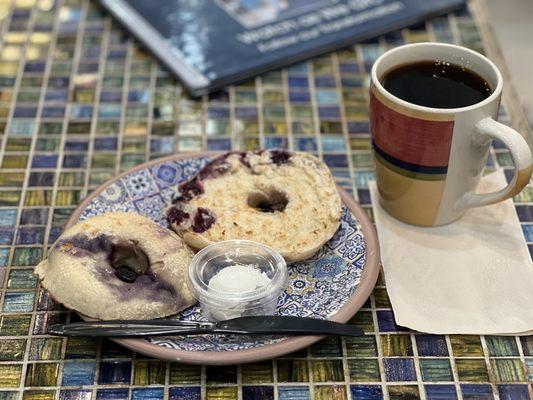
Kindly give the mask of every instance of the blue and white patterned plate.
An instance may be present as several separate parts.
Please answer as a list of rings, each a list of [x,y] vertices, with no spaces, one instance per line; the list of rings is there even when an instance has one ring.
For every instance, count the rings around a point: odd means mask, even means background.
[[[332,239],[309,260],[289,265],[289,282],[285,291],[279,298],[277,312],[281,315],[308,316],[327,319],[333,316],[355,296],[364,271],[367,266],[367,247],[364,229],[346,205],[343,209],[340,227]],[[192,176],[209,161],[209,157],[204,156],[195,158],[179,158],[156,161],[121,175],[118,179],[104,185],[84,201],[73,217],[81,220],[111,211],[133,211],[150,218],[163,226],[168,227],[164,212],[170,201],[176,185]],[[216,352],[245,350],[278,343],[287,338],[270,336],[216,335],[147,339],[151,344],[176,350],[190,352],[207,351]],[[194,306],[173,317],[185,320],[203,320],[199,306]],[[376,272],[371,278],[375,283]],[[77,222],[72,219],[69,224]],[[351,316],[358,310],[353,310]]]

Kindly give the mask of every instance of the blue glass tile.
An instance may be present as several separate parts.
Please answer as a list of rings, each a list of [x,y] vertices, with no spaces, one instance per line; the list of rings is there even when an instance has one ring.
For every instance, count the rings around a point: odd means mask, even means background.
[[[61,118],[63,117],[65,112],[65,108],[63,107],[62,107],[44,106],[41,112],[41,117],[44,118]]]
[[[270,386],[244,386],[242,390],[243,394],[243,400],[274,400],[274,388]]]
[[[309,92],[305,91],[290,91],[289,94],[289,101],[292,103],[308,103],[312,100],[311,99]]]
[[[445,337],[440,335],[416,335],[416,340],[418,351],[419,356],[448,356],[448,351],[445,339]]]
[[[102,102],[117,103],[121,102],[122,96],[122,92],[118,91],[102,91],[100,95],[100,101]]]
[[[86,167],[87,160],[87,156],[84,154],[76,154],[70,155],[68,154],[64,156],[63,161],[63,168],[82,168]]]
[[[295,150],[302,151],[306,151],[315,152],[318,150],[317,141],[315,137],[298,137],[294,140],[294,144]]]
[[[278,400],[310,400],[310,392],[308,387],[299,386],[278,386]]]
[[[307,88],[309,85],[307,77],[298,77],[290,76],[288,79],[288,83],[291,88],[297,87],[302,88]]]
[[[340,63],[339,65],[339,69],[341,73],[358,73],[360,70],[359,65],[355,63]]]
[[[463,400],[493,400],[494,398],[492,388],[490,385],[486,384],[460,384]]]
[[[523,224],[521,225],[526,241],[529,242],[533,242],[533,224]]]
[[[317,90],[316,93],[316,97],[315,95],[318,104],[320,105],[327,104],[338,104],[339,102],[337,92],[333,91],[327,91]]]
[[[3,309],[4,312],[29,312],[33,311],[33,306],[35,298],[35,292],[9,292],[5,294]]]
[[[327,164],[329,168],[348,168],[348,160],[345,154],[324,154],[323,157],[323,161]]]
[[[117,148],[117,138],[96,138],[94,141],[94,149],[97,150],[116,150]]]
[[[368,122],[356,121],[348,121],[347,124],[348,132],[351,133],[369,133],[370,131],[370,127]]]
[[[30,9],[20,8],[14,8],[13,12],[12,13],[12,19],[26,19],[30,17]]]
[[[8,262],[9,254],[9,248],[0,248],[0,266],[4,267],[7,266]]]
[[[131,102],[148,103],[150,100],[150,91],[148,90],[133,90],[128,93],[128,101]]]
[[[169,400],[201,400],[201,387],[169,387]]]
[[[174,138],[172,137],[166,137],[162,138],[155,138],[151,140],[150,147],[150,151],[154,153],[166,153],[166,154],[175,152],[174,151]]]
[[[32,160],[32,164],[31,167],[34,168],[55,168],[57,164],[57,155],[35,155]]]
[[[84,59],[99,58],[99,56],[101,52],[99,47],[96,47],[92,46],[94,47],[85,48],[83,52],[83,57]]]
[[[110,59],[124,58],[126,55],[126,50],[122,49],[113,49],[108,52],[107,58]]]
[[[528,389],[527,385],[511,384],[505,384],[503,385],[498,385],[498,392],[501,400],[531,400],[528,393]]]
[[[102,362],[100,365],[100,370],[98,382],[100,384],[108,384],[129,383],[131,379],[131,362],[123,361],[109,361],[107,362]]]
[[[342,135],[333,135],[331,136],[323,136],[321,137],[322,149],[324,152],[335,151],[344,151],[346,150],[346,146],[344,138]]]
[[[58,90],[48,89],[45,95],[45,101],[48,103],[66,103],[66,102],[68,98],[68,91],[66,90]]]
[[[121,105],[119,104],[100,104],[98,112],[98,117],[103,119],[110,118],[108,119],[114,118],[119,118],[121,114]]]
[[[50,77],[49,80],[48,85],[49,87],[62,88],[68,88],[69,84],[69,78],[67,77]]]
[[[14,229],[12,228],[0,228],[0,244],[7,245],[11,245],[13,240],[14,234]]]
[[[504,143],[499,140],[493,140],[492,145],[494,149],[507,149],[507,148]]]
[[[229,108],[225,107],[209,107],[207,111],[207,114],[208,118],[222,119],[226,119],[230,117],[230,115]]]
[[[350,385],[350,389],[352,400],[383,400],[383,395],[382,389],[380,386],[372,385]]]
[[[361,87],[363,86],[363,82],[360,76],[344,76],[342,77],[341,78],[341,83],[344,88],[350,88]]]
[[[68,390],[61,390],[59,394],[59,400],[90,400],[92,396],[92,390],[88,389],[72,389]]]
[[[21,213],[20,220],[20,225],[46,225],[48,218],[49,210],[45,208],[36,208],[34,209],[23,209]]]
[[[98,389],[96,395],[96,400],[127,400],[128,398],[128,389]]]
[[[36,72],[36,73],[40,72],[44,72],[45,68],[45,63],[43,62],[26,62],[24,70],[26,72]]]
[[[20,106],[15,108],[13,116],[15,118],[33,118],[35,117],[37,113],[37,109],[36,107],[26,106]]]
[[[321,106],[318,108],[318,112],[321,119],[340,119],[340,111],[339,107],[325,106]]]
[[[533,260],[533,244],[529,244],[528,247],[530,254],[530,256]]]
[[[65,362],[63,371],[62,386],[71,386],[92,385],[94,380],[96,364],[95,362],[87,361],[78,361],[74,362]]]
[[[369,204],[371,203],[371,199],[369,190],[367,189],[359,189],[357,190],[358,194],[358,198],[360,203],[363,204]]]
[[[50,230],[48,243],[51,244],[52,244],[58,239],[62,232],[62,227],[52,227]]]
[[[288,147],[288,142],[287,138],[283,137],[265,137],[264,140],[264,148],[269,149],[287,149]]]
[[[387,382],[404,381],[416,381],[416,374],[414,362],[413,358],[385,358],[383,359],[386,378]]]
[[[92,118],[93,108],[92,106],[84,105],[72,105],[71,108],[70,113],[70,117],[73,118]]]
[[[41,244],[44,242],[44,238],[45,228],[43,227],[19,227],[17,233],[16,244]]]
[[[162,388],[138,388],[132,390],[132,400],[154,400],[163,399],[164,397],[164,389]]]
[[[79,23],[75,22],[65,21],[67,22],[62,22],[59,24],[58,31],[61,34],[67,35],[68,34],[75,34],[77,31],[78,24]]]
[[[17,216],[17,210],[15,209],[4,209],[0,210],[0,227],[12,227],[15,225]]]
[[[323,75],[325,76],[316,76],[315,79],[315,86],[318,87],[335,87],[336,85],[335,79],[333,76],[327,75]]]
[[[32,172],[30,175],[28,185],[32,187],[41,186],[45,187],[52,186],[53,186],[55,179],[55,173],[53,172]]]
[[[207,142],[207,150],[214,151],[227,151],[231,150],[231,139],[208,139]]]
[[[457,399],[457,395],[456,391],[455,386],[451,385],[425,385],[426,399],[429,400],[452,400]]]
[[[209,101],[225,102],[229,102],[229,93],[228,91],[223,89],[209,94]]]
[[[88,141],[68,140],[70,141],[66,141],[64,148],[67,151],[87,151],[89,146]]]
[[[494,167],[495,163],[492,155],[490,154],[489,154],[487,159],[486,162],[486,167]]]
[[[81,73],[94,73],[98,72],[98,63],[96,62],[80,62],[78,66],[78,72]],[[88,30],[86,27],[86,31]]]
[[[303,62],[304,63],[300,63],[289,66],[287,69],[290,74],[298,74],[296,73],[304,74],[308,72],[308,67],[307,63]]]
[[[355,174],[355,184],[357,188],[364,189],[368,189],[368,182],[374,180],[375,180],[375,176],[374,172],[370,170],[371,171],[356,171]]]
[[[504,169],[504,173],[507,183],[510,183],[512,180],[514,176],[514,169]]]
[[[533,222],[533,206],[525,205],[517,205],[516,208],[517,213],[518,217],[521,222]]]
[[[235,115],[237,118],[248,119],[252,119],[257,117],[257,108],[255,107],[237,107],[235,110]]]
[[[131,357],[131,351],[109,340],[103,340],[102,342],[101,357],[104,358],[120,357],[123,358],[127,357]]]

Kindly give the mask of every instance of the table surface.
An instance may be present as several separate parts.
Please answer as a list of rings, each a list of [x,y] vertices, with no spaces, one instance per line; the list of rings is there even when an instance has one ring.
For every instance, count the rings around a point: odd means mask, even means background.
[[[404,43],[430,40],[457,43],[482,51],[483,43],[469,10],[444,17],[275,72],[194,102],[177,83],[113,21],[88,0],[17,0],[0,2],[1,31],[0,64],[0,212],[0,399],[77,400],[161,399],[399,399],[533,399],[533,337],[511,337],[419,334],[396,326],[382,278],[365,306],[351,322],[365,329],[366,336],[353,339],[331,338],[309,348],[276,360],[249,365],[215,367],[191,366],[148,359],[107,341],[55,338],[46,334],[48,324],[70,319],[68,311],[53,303],[32,274],[33,268],[61,232],[61,227],[80,200],[105,180],[144,161],[181,151],[249,149],[264,147],[285,147],[316,152],[328,164],[341,185],[351,192],[372,215],[367,182],[372,177],[367,101],[368,71],[374,59],[388,48]],[[532,208],[533,190],[530,186],[515,198],[526,241],[533,242]],[[508,151],[496,148],[489,163],[513,168]],[[500,120],[511,123],[503,106]]]

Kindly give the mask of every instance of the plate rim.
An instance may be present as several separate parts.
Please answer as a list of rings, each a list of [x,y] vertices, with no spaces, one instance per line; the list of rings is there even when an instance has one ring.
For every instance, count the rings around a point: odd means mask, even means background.
[[[170,348],[151,343],[143,339],[110,339],[129,349],[142,354],[164,360],[193,364],[214,365],[223,365],[256,362],[275,358],[302,349],[324,338],[326,336],[300,336],[296,337],[290,337],[279,342],[254,348],[230,351],[189,351]],[[358,221],[365,238],[365,248],[366,260],[362,275],[356,291],[347,301],[329,320],[345,323],[360,310],[370,295],[377,281],[380,270],[380,252],[378,238],[373,224],[364,210],[345,190],[337,186],[342,201]],[[152,160],[141,164],[129,169],[106,181],[90,193],[84,199],[74,210],[64,226],[64,231],[75,224],[89,203],[107,187],[118,180],[136,171],[149,168],[154,165],[170,161],[220,155],[226,152],[206,151],[200,152],[180,153]]]

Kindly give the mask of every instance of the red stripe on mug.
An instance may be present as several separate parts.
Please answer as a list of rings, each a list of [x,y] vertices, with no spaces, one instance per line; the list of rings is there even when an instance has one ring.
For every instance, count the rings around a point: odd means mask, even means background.
[[[399,113],[383,104],[371,90],[370,95],[371,123],[371,129],[373,140],[379,148],[391,156],[405,162],[422,166],[433,167],[444,167],[448,166],[454,126],[454,121],[436,121],[426,120]],[[389,132],[394,132],[393,136]]]

